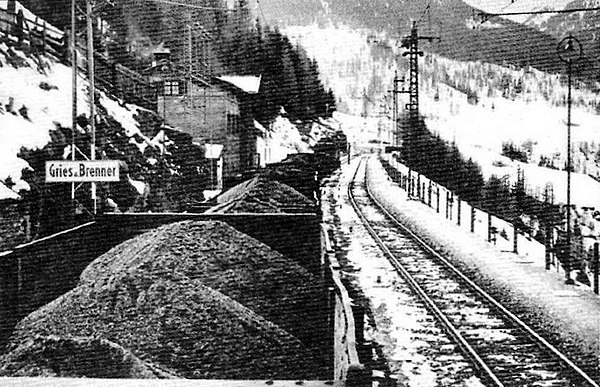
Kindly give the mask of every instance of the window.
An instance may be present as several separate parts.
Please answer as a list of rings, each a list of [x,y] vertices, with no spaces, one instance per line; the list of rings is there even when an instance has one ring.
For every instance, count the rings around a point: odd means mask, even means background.
[[[185,81],[175,80],[166,80],[164,83],[164,95],[171,96],[178,95],[182,95],[186,93]]]
[[[237,134],[239,131],[239,115],[235,114],[227,114],[227,132],[233,134]]]

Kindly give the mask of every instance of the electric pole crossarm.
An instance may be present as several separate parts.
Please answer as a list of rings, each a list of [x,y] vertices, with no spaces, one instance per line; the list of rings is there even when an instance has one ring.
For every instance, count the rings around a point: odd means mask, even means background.
[[[401,46],[409,50],[401,54],[404,56],[409,56],[409,62],[410,72],[409,81],[410,81],[408,93],[409,93],[409,102],[406,106],[412,116],[418,115],[419,107],[419,79],[418,58],[424,56],[424,52],[419,49],[418,44],[419,40],[431,41],[440,39],[439,37],[429,36],[419,36],[417,28],[417,23],[413,22],[410,35],[403,38]]]

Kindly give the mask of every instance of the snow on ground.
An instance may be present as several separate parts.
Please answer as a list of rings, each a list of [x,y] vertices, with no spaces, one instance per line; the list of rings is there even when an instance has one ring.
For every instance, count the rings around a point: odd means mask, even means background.
[[[480,10],[492,13],[521,12],[525,12],[547,10],[562,10],[574,0],[536,0],[514,1],[482,0],[465,0],[466,3]],[[542,14],[540,15],[516,15],[506,16],[504,17],[515,22],[539,27],[545,21],[554,14]]]
[[[594,356],[595,360],[600,362],[600,299],[586,286],[570,286],[564,284],[564,274],[546,270],[515,254],[498,251],[478,235],[471,234],[466,228],[460,228],[453,222],[441,220],[434,210],[417,201],[408,200],[406,192],[390,181],[378,160],[371,159],[368,166],[369,176],[372,192],[400,219],[451,259],[477,271],[479,275],[476,281],[493,287],[504,296],[528,308],[530,315],[538,319],[537,323],[542,325],[563,340],[575,346],[577,350]]]
[[[17,68],[8,63],[4,55],[0,55],[0,178],[4,182],[9,176],[15,184],[13,190],[17,192],[22,189],[29,189],[27,183],[20,178],[22,170],[29,167],[25,161],[16,156],[22,148],[35,149],[42,148],[51,141],[50,134],[57,126],[72,127],[72,69],[49,58],[33,59],[16,50],[15,54],[29,65]],[[137,112],[136,107],[131,105],[123,106],[100,91],[100,103],[124,128],[127,136],[137,138],[132,140],[142,152],[146,144],[151,144],[152,140],[142,135],[138,123],[134,117]],[[89,116],[88,97],[88,81],[80,76],[78,84],[78,93],[77,108],[78,114]],[[7,52],[9,48],[2,42],[0,50]],[[0,193],[0,199],[8,197]],[[137,142],[141,137],[142,143]]]
[[[432,190],[431,209],[440,220],[459,225],[462,229],[471,231],[471,211],[474,210],[475,220],[473,224],[473,233],[482,240],[488,240],[488,214],[476,207],[472,207],[469,203],[461,201],[459,206],[459,202],[452,192],[432,181]],[[530,265],[545,268],[545,248],[543,244],[523,233],[517,233],[517,251]],[[491,215],[490,226],[495,228],[497,232],[493,246],[499,252],[514,252],[514,227],[511,223]],[[408,168],[395,160],[391,155],[387,154],[381,157],[388,162],[390,166],[406,176],[409,172]],[[424,176],[420,176],[414,171],[410,171],[413,181],[418,181],[425,189],[425,203],[429,204],[428,188],[430,181]],[[533,233],[540,231],[535,226],[531,224]],[[439,213],[438,210],[438,199],[439,201]]]
[[[414,295],[379,249],[360,221],[350,204],[346,195],[348,184],[357,165],[357,158],[349,165],[344,163],[339,182],[323,195],[324,221],[331,227],[336,227],[338,245],[348,262],[343,269],[344,276],[361,289],[368,300],[375,320],[373,324],[366,324],[365,337],[381,346],[390,368],[391,376],[402,385],[419,386],[443,385],[448,386],[483,386],[473,374],[469,362],[461,355],[454,355],[456,348],[435,323],[433,317]],[[339,223],[332,221],[337,215]]]
[[[456,141],[460,151],[480,164],[486,177],[493,175],[506,176],[514,183],[517,179],[519,167],[524,173],[530,194],[541,196],[550,185],[557,203],[566,203],[566,172],[536,166],[542,156],[550,158],[560,170],[566,165],[567,119],[567,108],[561,105],[566,99],[567,89],[559,74],[547,74],[531,68],[521,70],[485,63],[456,61],[428,53],[422,60],[421,77],[420,109],[430,130],[438,133],[447,141]],[[350,143],[377,139],[393,143],[390,120],[379,116],[384,100],[389,108],[392,104],[387,91],[391,89],[394,73],[406,61],[400,60],[396,65],[395,58],[400,52],[397,42],[384,36],[379,36],[377,43],[369,43],[368,35],[375,32],[331,25],[324,27],[315,24],[307,26],[287,26],[284,31],[292,41],[300,42],[311,57],[317,60],[326,86],[333,89],[338,99],[338,109],[349,114],[337,113],[333,116],[340,121]],[[578,143],[594,143],[600,138],[600,116],[594,113],[594,107],[598,102],[597,94],[575,87],[573,91],[572,129],[573,165],[581,174],[573,174],[572,204],[600,208],[600,184],[584,174],[600,175],[600,168],[595,164],[594,155],[579,152]],[[525,165],[501,157],[502,143],[512,141],[517,147],[529,142],[531,149],[530,159],[533,164]],[[477,94],[479,102],[475,105],[469,103],[465,94],[443,83],[447,74],[449,81],[469,88]],[[502,98],[503,87],[507,87],[512,98]],[[555,6],[562,9],[566,0],[560,0]],[[520,81],[521,93],[514,92]],[[407,97],[401,96],[400,107]],[[366,112],[368,118],[357,118]],[[486,1],[486,7],[492,6]]]
[[[542,167],[532,163],[527,164],[511,160],[501,155],[503,142],[511,141],[517,145],[530,141],[532,145],[531,160],[539,160],[541,156],[558,155],[557,168],[565,164],[567,133],[565,121],[567,116],[566,108],[553,107],[541,101],[525,102],[520,100],[514,101],[499,97],[493,98],[483,98],[478,105],[469,104],[465,95],[449,87],[442,85],[439,89],[439,101],[434,100],[431,95],[424,94],[421,104],[421,110],[429,129],[448,141],[455,142],[464,155],[473,159],[481,166],[485,178],[495,175],[499,177],[507,176],[512,185],[516,182],[519,169],[524,172],[526,184],[530,193],[541,198],[547,187],[551,187],[556,203],[566,203],[567,183],[567,173],[563,171]],[[572,179],[571,202],[576,205],[600,208],[600,183],[585,174],[573,172]],[[572,143],[600,138],[600,116],[591,113],[582,108],[574,108],[572,117],[577,126],[572,126]]]
[[[326,86],[334,91],[338,101],[337,106],[338,110],[357,114],[362,112],[365,92],[372,87],[371,77],[377,77],[378,81],[392,79],[385,74],[393,74],[393,60],[389,59],[384,61],[374,60],[371,56],[371,49],[366,38],[370,31],[357,29],[342,25],[335,26],[331,25],[321,28],[317,23],[306,26],[287,26],[281,31],[288,36],[292,42],[301,44],[311,58],[315,58],[318,62],[321,78]],[[368,111],[374,113],[379,110],[379,101],[372,101],[367,107]]]
[[[299,130],[285,115],[285,111],[282,109],[282,113],[275,118],[268,128],[264,128],[261,124],[255,121],[255,128],[262,133],[262,141],[259,141],[258,150],[266,164],[275,163],[279,162],[285,159],[288,155],[298,153],[312,153],[308,143],[303,140]]]
[[[359,117],[354,115],[337,112],[333,112],[333,119],[338,122],[341,128],[346,135],[348,142],[357,144],[360,143],[365,144],[371,141],[378,141],[380,137],[377,135],[381,132],[378,130],[379,124],[379,119],[375,117]]]

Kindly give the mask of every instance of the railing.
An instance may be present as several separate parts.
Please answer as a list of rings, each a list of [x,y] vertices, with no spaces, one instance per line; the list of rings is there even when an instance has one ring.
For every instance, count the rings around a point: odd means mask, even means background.
[[[60,59],[67,59],[69,47],[69,35],[38,17],[15,0],[9,0],[5,3],[0,1],[0,32],[5,34],[9,42],[20,48],[26,47],[35,52],[46,53]],[[148,81],[146,77],[120,64],[114,63],[99,53],[94,53],[96,68],[95,78],[99,85],[127,102],[136,104],[150,110],[156,111],[158,100],[157,88]],[[87,66],[83,54],[77,66],[86,74]],[[79,52],[86,52],[87,46],[81,42],[77,42],[77,48]],[[1,8],[5,4],[7,8]]]
[[[65,33],[32,13],[15,0],[8,0],[6,4],[6,9],[0,7],[0,31],[20,46],[28,46],[33,50],[50,54],[58,58],[62,57],[65,51]]]
[[[393,176],[398,180],[401,187],[406,190],[410,198],[420,201],[434,210],[439,214],[460,227],[464,228],[488,241],[501,251],[518,254],[529,258],[533,265],[544,267],[548,270],[553,266],[559,271],[562,267],[557,255],[557,249],[554,241],[559,240],[559,232],[555,227],[548,235],[544,235],[546,243],[538,242],[530,233],[503,219],[462,200],[456,195],[445,187],[410,169],[390,155],[382,155],[382,159],[388,163],[398,176]],[[598,289],[598,259],[595,255],[590,266],[585,268],[586,275],[591,278],[590,288]],[[580,268],[573,268],[574,272]]]
[[[156,85],[150,83],[146,77],[120,64],[113,62],[100,53],[95,53],[95,78],[98,84],[128,103],[133,103],[150,110],[157,111],[158,101],[158,91]]]

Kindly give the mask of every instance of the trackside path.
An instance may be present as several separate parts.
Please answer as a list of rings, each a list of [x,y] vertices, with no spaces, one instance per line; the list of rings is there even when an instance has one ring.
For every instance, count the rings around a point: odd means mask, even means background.
[[[528,260],[513,254],[499,252],[479,236],[471,234],[467,230],[439,217],[434,210],[417,201],[409,200],[405,192],[389,179],[381,164],[375,157],[370,157],[367,165],[370,189],[376,198],[395,216],[465,271],[472,274],[472,279],[482,287],[489,291],[513,312],[539,330],[546,332],[546,338],[571,357],[596,380],[600,380],[600,299],[584,287],[570,286],[563,283],[562,275],[533,266]]]

